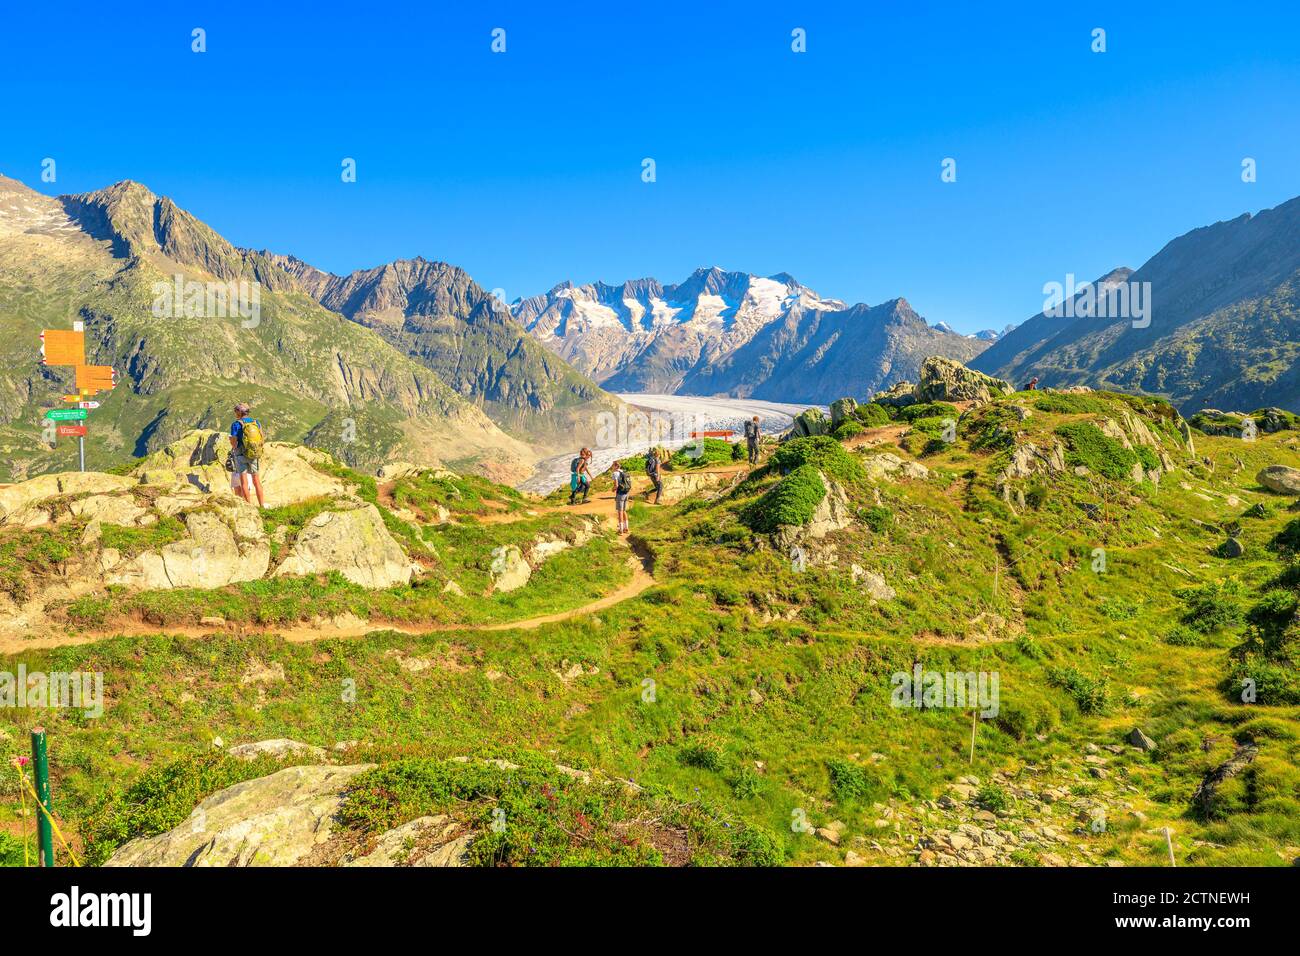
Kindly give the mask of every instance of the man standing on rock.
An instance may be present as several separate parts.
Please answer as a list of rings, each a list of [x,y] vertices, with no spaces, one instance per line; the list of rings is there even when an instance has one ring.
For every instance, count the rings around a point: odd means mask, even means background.
[[[265,439],[260,422],[250,416],[250,405],[241,402],[234,406],[235,420],[232,424],[230,432],[231,453],[229,460],[232,473],[231,483],[233,492],[251,504],[251,491],[255,490],[259,508],[265,508],[264,497],[259,474],[260,463]]]
[[[749,464],[754,465],[758,463],[759,457],[759,418],[756,414],[751,421],[744,423],[744,435],[747,443]]]

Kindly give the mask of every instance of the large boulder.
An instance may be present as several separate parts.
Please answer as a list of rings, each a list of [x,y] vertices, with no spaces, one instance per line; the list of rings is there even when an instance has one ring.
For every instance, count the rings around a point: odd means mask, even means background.
[[[930,356],[923,361],[914,394],[919,403],[969,401],[983,403],[1003,395],[1011,394],[1014,390],[1010,383],[969,368],[954,360],[939,356]]]
[[[661,471],[662,494],[660,498],[661,504],[675,504],[697,493],[711,498],[738,478],[742,473],[730,474],[723,472],[673,472]]]
[[[795,417],[789,437],[793,438],[828,434],[831,430],[831,422],[821,410],[816,408],[811,408],[805,410]]]
[[[906,407],[916,403],[915,390],[916,386],[910,382],[902,381],[896,383],[886,390],[876,393],[872,400],[874,403],[884,406],[899,408]]]
[[[856,400],[850,397],[845,397],[832,402],[829,408],[831,419],[831,430],[835,429],[846,420],[853,420],[857,404]]]
[[[1271,492],[1288,495],[1300,495],[1300,470],[1291,467],[1279,465],[1272,465],[1264,468],[1256,476],[1257,482]]]
[[[300,862],[330,838],[345,789],[353,778],[373,765],[344,766],[295,766],[229,787],[203,799],[183,823],[161,835],[133,840],[116,851],[105,866],[291,866]]]
[[[51,497],[91,494],[104,494],[122,491],[135,485],[137,481],[132,478],[96,472],[69,472],[44,475],[11,485],[0,489],[0,523],[28,524],[18,519],[25,514],[30,514],[36,503]]]
[[[374,849],[363,856],[347,861],[344,865],[352,867],[388,867],[404,865],[419,867],[461,867],[467,865],[466,855],[476,834],[468,833],[452,838],[462,826],[444,813],[416,818],[381,835],[376,842]]]
[[[359,502],[340,502],[337,510],[324,511],[310,520],[297,536],[287,556],[271,576],[308,575],[336,571],[349,581],[367,588],[381,589],[409,582],[416,569],[401,547],[388,531],[375,505]]]
[[[825,496],[821,499],[809,521],[801,526],[782,526],[773,537],[773,542],[779,549],[788,551],[794,546],[807,541],[820,539],[853,523],[854,517],[853,509],[843,488],[819,470],[817,474],[826,490]]]
[[[928,468],[918,462],[904,459],[893,453],[887,452],[866,456],[862,460],[862,466],[868,477],[875,481],[905,479],[926,479],[930,473]]]

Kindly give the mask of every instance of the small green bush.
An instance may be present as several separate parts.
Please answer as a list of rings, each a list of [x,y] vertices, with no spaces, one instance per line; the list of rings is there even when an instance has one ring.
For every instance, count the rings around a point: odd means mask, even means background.
[[[848,483],[856,483],[865,479],[865,474],[859,461],[836,440],[830,436],[806,436],[783,443],[772,456],[772,464],[779,472],[786,474],[804,465],[813,465],[831,478]]]
[[[1066,463],[1073,465],[1083,465],[1090,470],[1113,480],[1123,480],[1131,478],[1133,469],[1138,460],[1136,454],[1105,434],[1094,424],[1087,422],[1071,422],[1057,428],[1056,432],[1066,440],[1069,450]]]
[[[905,407],[899,411],[898,418],[903,421],[912,422],[925,418],[936,418],[940,419],[949,418],[957,420],[960,414],[956,406],[945,402],[933,402],[931,403],[920,403]]]
[[[888,424],[892,419],[886,406],[873,402],[857,406],[854,413],[856,418],[866,427],[878,427]]]
[[[870,778],[863,768],[847,760],[837,758],[826,761],[830,777],[832,794],[837,801],[859,800],[867,795],[871,786]]]
[[[810,520],[827,493],[827,488],[819,476],[817,468],[810,464],[805,464],[796,468],[758,500],[747,507],[742,513],[741,518],[753,530],[762,533],[773,533],[783,526],[802,526]]]
[[[1183,600],[1187,608],[1181,619],[1182,624],[1204,635],[1241,625],[1245,615],[1245,609],[1241,601],[1242,585],[1235,579],[1215,581],[1196,587],[1181,589],[1175,595]]]
[[[845,419],[834,431],[832,435],[835,439],[842,442],[856,435],[861,434],[865,431],[865,427],[855,420]]]
[[[889,508],[882,506],[871,506],[862,511],[860,517],[864,524],[875,533],[885,533],[893,522],[893,512]]]

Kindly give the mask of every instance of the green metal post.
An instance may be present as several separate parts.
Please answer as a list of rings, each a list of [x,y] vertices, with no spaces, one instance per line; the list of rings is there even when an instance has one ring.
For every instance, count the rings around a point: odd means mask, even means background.
[[[47,813],[52,813],[46,739],[44,727],[37,727],[32,730],[31,738],[36,792],[40,803],[45,809],[45,813],[37,808],[38,846],[41,866],[54,867],[53,841],[51,823]]]

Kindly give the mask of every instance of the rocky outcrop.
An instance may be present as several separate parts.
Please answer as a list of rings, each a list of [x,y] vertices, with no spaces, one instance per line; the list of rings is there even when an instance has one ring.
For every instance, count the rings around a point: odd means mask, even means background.
[[[105,866],[290,866],[301,862],[332,836],[336,816],[349,782],[372,765],[288,767],[264,777],[235,784],[204,799],[181,825],[156,836],[133,840],[114,853]]]
[[[660,504],[674,504],[699,493],[710,498],[724,489],[744,473],[708,472],[676,472],[660,471],[663,488]]]
[[[273,572],[274,577],[315,574],[336,571],[348,580],[363,587],[380,589],[409,583],[418,566],[413,564],[389,533],[378,510],[374,505],[357,502],[354,506],[322,512],[310,521],[298,535],[285,559]]]
[[[916,401],[923,403],[942,401],[946,402],[969,401],[983,403],[1004,395],[1011,394],[1014,390],[1010,383],[969,368],[959,362],[940,356],[930,356],[923,361],[914,394]]]
[[[99,561],[104,573],[104,583],[142,590],[185,587],[196,588],[214,588],[237,582],[257,580],[264,576],[270,564],[270,546],[257,520],[256,536],[249,540],[238,539],[231,525],[219,512],[195,511],[184,516],[188,537],[153,551],[146,551],[129,560],[117,560],[108,548]]]
[[[907,479],[926,479],[930,473],[928,468],[920,463],[904,459],[893,453],[886,452],[863,456],[862,466],[868,477],[873,481]]]
[[[531,578],[532,567],[525,558],[520,548],[512,544],[496,549],[491,566],[493,592],[508,592],[524,587]]]
[[[467,852],[476,835],[471,833],[452,836],[464,827],[447,815],[440,814],[419,817],[382,834],[375,843],[374,848],[364,855],[345,862],[346,867],[382,867],[403,866],[426,867],[459,867],[467,865]]]
[[[857,401],[849,396],[837,400],[829,406],[832,431],[845,421],[854,419],[854,413],[857,407]]]
[[[916,403],[915,391],[917,386],[912,382],[902,381],[894,384],[888,389],[875,394],[872,401],[877,404],[884,406],[898,408],[906,407]]]
[[[832,428],[831,422],[821,410],[816,408],[809,408],[797,415],[787,436],[793,438],[829,434]]]
[[[779,550],[788,551],[795,546],[810,541],[820,539],[853,523],[854,515],[847,496],[842,486],[830,479],[819,470],[818,475],[826,491],[809,521],[801,526],[782,526],[773,536],[773,543]]]
[[[1277,494],[1292,495],[1300,495],[1300,469],[1279,465],[1270,465],[1256,474],[1256,481],[1266,489]]]
[[[102,494],[122,491],[136,484],[136,479],[94,472],[70,472],[45,475],[0,488],[0,523],[20,524],[29,527],[46,523],[50,518],[50,514],[37,506],[39,502],[55,497],[98,493]],[[38,512],[44,515],[40,518],[35,517]]]
[[[229,494],[230,474],[224,466],[230,453],[228,437],[224,433],[208,430],[199,430],[190,433],[151,455],[130,472],[138,482],[202,494]],[[318,467],[333,464],[328,455],[300,445],[268,441],[259,465],[261,481],[267,507],[275,508],[325,496],[348,495],[353,489],[341,479],[323,471]]]

